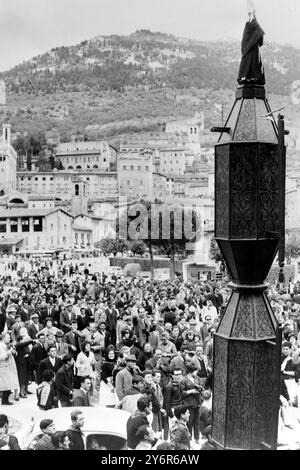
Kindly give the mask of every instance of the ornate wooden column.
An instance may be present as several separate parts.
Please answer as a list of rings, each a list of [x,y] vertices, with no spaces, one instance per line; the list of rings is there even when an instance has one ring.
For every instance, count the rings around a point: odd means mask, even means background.
[[[265,86],[246,83],[237,89],[235,102],[215,148],[215,237],[226,262],[231,279],[232,293],[225,312],[214,338],[213,422],[212,433],[213,441],[222,449],[247,449],[276,448],[279,404],[280,354],[280,340],[277,334],[277,323],[266,294],[267,286],[264,282],[278,250],[280,240],[284,235],[285,167],[285,147],[279,142],[278,127],[271,114],[267,120],[264,116],[271,111],[265,95]]]

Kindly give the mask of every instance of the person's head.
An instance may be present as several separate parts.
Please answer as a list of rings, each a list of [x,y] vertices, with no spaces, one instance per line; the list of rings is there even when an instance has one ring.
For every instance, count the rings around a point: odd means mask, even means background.
[[[8,417],[4,414],[0,414],[0,435],[4,435],[8,433],[9,425]]]
[[[55,426],[55,425],[52,419],[43,419],[40,423],[40,428],[43,433],[50,436],[56,431]]]
[[[184,405],[180,405],[174,408],[174,413],[175,417],[179,420],[179,419],[183,421],[188,422],[190,416],[190,412],[189,411],[188,406]]]
[[[179,383],[180,382],[182,381],[183,377],[183,372],[181,368],[174,368],[173,373],[173,377],[175,381]]]
[[[193,375],[191,376],[196,377],[198,370],[196,366],[192,365],[188,365],[186,368],[186,371],[188,375]]]
[[[51,328],[53,326],[53,322],[52,318],[48,317],[46,319],[46,326],[47,328]]]
[[[288,357],[290,354],[290,350],[291,344],[287,341],[283,341],[282,344],[282,354],[283,356]]]
[[[157,362],[160,358],[161,360],[162,354],[162,350],[160,348],[156,348],[154,355],[154,356]]]
[[[174,337],[177,337],[179,335],[179,331],[180,331],[178,326],[176,324],[173,328],[173,332],[172,332]]]
[[[91,343],[87,341],[83,342],[83,343],[81,347],[82,352],[86,353],[91,351]]]
[[[206,315],[205,318],[205,323],[207,324],[211,324],[212,319],[211,315]]]
[[[81,377],[80,381],[81,385],[81,388],[87,392],[90,391],[92,385],[92,381],[90,377],[86,376],[87,377]]]
[[[70,324],[71,324],[71,331],[76,331],[78,328],[77,320],[73,319],[75,320],[72,320]]]
[[[137,402],[137,407],[138,411],[145,413],[147,415],[149,415],[151,413],[152,409],[152,405],[151,398],[147,396],[143,396],[139,398]]]
[[[51,441],[56,450],[65,450],[69,449],[69,444],[70,442],[66,431],[55,431],[51,436]]]
[[[68,368],[69,368],[73,367],[74,363],[74,358],[70,355],[68,354],[64,356],[62,360],[63,364]]]
[[[157,445],[156,449],[159,450],[174,450],[174,444],[168,441],[165,441],[161,442],[161,443]]]
[[[99,330],[103,332],[106,330],[106,323],[103,321],[102,320],[99,324]]]
[[[56,340],[58,343],[62,343],[63,339],[63,333],[61,332],[57,332],[56,335]]]
[[[210,400],[212,394],[210,390],[204,390],[202,393],[202,397],[203,401],[207,401]]]
[[[35,313],[31,315],[31,320],[36,324],[38,324],[39,320],[39,315],[36,313]]]
[[[197,344],[195,348],[196,355],[199,357],[201,357],[203,354],[203,350],[204,352],[202,344]]]
[[[144,391],[145,386],[144,382],[144,378],[141,376],[135,376],[132,381],[133,387],[139,390],[140,393],[143,393]]]
[[[154,439],[154,432],[150,425],[143,425],[139,427],[136,432],[136,436],[139,441],[139,442],[144,440],[152,442]]]
[[[108,349],[107,354],[107,358],[112,361],[116,359],[116,354],[114,348],[110,348],[112,349]]]
[[[161,336],[161,340],[163,344],[167,344],[167,343],[169,339],[169,333],[167,331],[163,331],[165,332],[162,332]]]
[[[20,323],[21,321],[21,314],[18,314],[18,312],[15,316],[15,321],[16,323]]]
[[[48,356],[53,359],[56,357],[57,353],[56,346],[54,345],[50,345],[48,348]]]
[[[135,355],[131,354],[129,354],[125,359],[127,368],[130,370],[133,370],[136,364],[136,359]]]
[[[194,332],[191,330],[188,331],[186,336],[189,341],[192,341],[194,338]]]
[[[76,428],[80,428],[84,426],[84,416],[82,412],[78,410],[75,410],[71,412],[71,417],[72,425],[76,427]]]
[[[155,384],[160,384],[161,380],[161,372],[159,370],[155,369],[152,371],[152,375],[153,381]]]
[[[4,333],[2,333],[1,336],[2,341],[7,345],[10,344],[11,340],[10,334],[6,332]]]
[[[38,339],[42,344],[44,344],[46,340],[45,334],[44,333],[40,333],[42,334],[39,334]]]
[[[152,371],[150,370],[145,370],[143,373],[143,375],[144,381],[146,385],[152,385],[153,381],[152,376]]]
[[[144,348],[143,348],[145,353],[149,354],[152,353],[152,348],[150,343],[146,343],[144,344]]]
[[[51,369],[47,369],[43,371],[42,376],[42,381],[44,382],[53,383],[55,379],[55,374]]]
[[[297,340],[296,335],[294,333],[290,333],[288,336],[288,340],[292,346],[294,344],[298,341]]]

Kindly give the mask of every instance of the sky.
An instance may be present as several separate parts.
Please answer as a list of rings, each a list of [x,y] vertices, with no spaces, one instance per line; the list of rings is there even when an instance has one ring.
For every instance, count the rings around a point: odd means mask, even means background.
[[[139,29],[148,29],[167,33],[182,37],[194,38],[206,41],[223,39],[228,40],[241,40],[244,24],[247,18],[247,0],[0,0],[0,71],[4,71],[21,62],[56,47],[73,45],[99,35],[120,34],[127,35]],[[266,34],[264,43],[273,42],[281,44],[291,44],[300,48],[300,0],[254,0],[257,18]]]

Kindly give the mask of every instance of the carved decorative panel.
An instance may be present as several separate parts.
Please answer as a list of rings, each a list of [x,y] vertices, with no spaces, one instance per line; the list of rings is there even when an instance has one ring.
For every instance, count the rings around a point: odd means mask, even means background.
[[[273,151],[271,146],[267,145],[259,145],[258,152],[259,183],[258,188],[259,193],[258,196],[259,211],[258,220],[258,233],[259,237],[266,238],[266,231],[278,231],[280,222],[280,184],[281,180],[280,175],[280,168],[279,155],[278,151]]]
[[[230,171],[231,177],[230,185],[231,191],[230,204],[231,208],[230,223],[230,234],[231,238],[256,238],[257,230],[257,171],[256,146],[251,146],[233,145],[231,151],[231,166]]]
[[[244,338],[255,338],[255,327],[252,302],[250,296],[240,296],[239,303],[236,312],[236,317],[232,332],[232,336],[243,339]]]
[[[269,310],[264,300],[263,296],[257,296],[253,300],[255,304],[254,311],[257,328],[256,329],[256,335],[258,339],[269,337],[276,337],[276,332],[272,323]]]
[[[215,197],[216,217],[215,221],[216,233],[216,237],[228,237],[229,217],[229,151],[230,151],[228,146],[224,145],[216,148],[216,164],[215,187]]]
[[[227,446],[230,448],[251,448],[251,423],[253,419],[252,412],[253,381],[254,377],[254,361],[255,345],[249,342],[231,341],[229,347],[229,355],[228,360],[229,364],[228,379],[228,391],[227,404],[228,408],[227,415]]]
[[[227,390],[226,392],[227,382],[227,372],[228,341],[220,337],[216,333],[214,340],[214,379],[213,388],[212,427],[212,438],[223,446],[225,445],[226,414],[227,407],[226,402]]]

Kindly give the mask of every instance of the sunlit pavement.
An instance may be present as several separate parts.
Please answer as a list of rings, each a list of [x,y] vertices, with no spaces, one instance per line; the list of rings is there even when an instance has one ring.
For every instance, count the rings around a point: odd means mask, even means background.
[[[290,409],[288,423],[291,427],[284,426],[280,419],[278,433],[278,450],[292,450],[300,448],[300,412],[299,408],[295,407]],[[38,409],[37,404],[37,399],[35,390],[36,386],[34,383],[29,385],[29,391],[33,392],[25,398],[20,398],[19,401],[14,401],[11,393],[9,400],[14,405],[0,405],[0,413],[7,414],[13,413],[15,416],[17,410],[32,408],[33,412]],[[98,406],[99,400],[99,396],[96,391],[91,401],[94,406]],[[200,441],[199,445],[192,442],[192,450],[200,450],[201,446],[205,441]],[[66,423],[66,429],[70,424]]]

